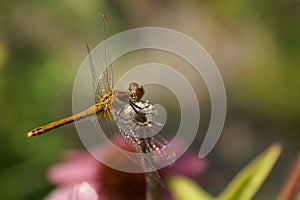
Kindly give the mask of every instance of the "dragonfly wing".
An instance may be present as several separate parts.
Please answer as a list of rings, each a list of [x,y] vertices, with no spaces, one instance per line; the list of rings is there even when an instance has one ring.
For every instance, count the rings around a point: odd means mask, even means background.
[[[86,46],[88,55],[89,64],[92,78],[93,90],[94,91],[96,91],[97,84],[98,82],[98,78],[96,74],[96,71],[94,62],[92,57],[90,48],[88,44],[86,42]],[[100,94],[96,94],[97,97]]]
[[[119,92],[114,94],[116,95],[115,100],[111,107],[112,114],[114,121],[120,130],[124,131],[131,139],[140,153],[143,153],[144,159],[147,163],[150,168],[149,169],[154,171],[155,169],[164,167],[175,162],[176,156],[174,151],[166,139],[159,135],[158,134],[154,135],[152,134],[157,130],[156,126],[162,126],[164,124],[156,123],[155,118],[155,108],[148,102],[144,102],[145,105],[139,104],[139,108],[133,108],[129,103],[129,94]],[[134,116],[137,115],[136,110],[145,117],[145,123],[140,124],[136,121]],[[144,167],[147,169],[147,166]]]
[[[157,168],[161,168],[165,166],[174,164],[175,160],[176,160],[176,156],[175,152],[172,147],[167,140],[163,137],[159,135],[157,135],[148,139],[148,142],[151,149],[151,151],[155,165]]]
[[[141,150],[140,151],[139,141],[135,138],[123,131],[118,128],[118,127],[112,119],[107,119],[99,118],[98,116],[98,118],[100,125],[106,136],[113,144],[119,148],[120,152],[124,154],[129,160],[133,162],[130,168],[135,170],[142,171],[149,169],[149,166],[151,166],[152,171],[156,170],[151,161],[149,161],[140,156]]]
[[[108,44],[107,37],[107,20],[104,14],[100,13],[97,15],[96,32],[96,39],[91,46],[87,45],[88,56],[93,83],[95,94],[95,103],[99,102],[100,100],[107,92],[112,90],[113,86],[113,77],[112,64],[110,64],[110,60]]]
[[[101,95],[97,98],[99,99],[96,98],[96,102],[98,102],[100,97],[105,95],[107,92],[112,91],[113,87],[113,77],[112,64],[110,63],[110,59],[107,36],[107,20],[104,14],[100,13],[99,12],[98,17],[99,19],[97,20],[99,24],[98,25],[98,33],[99,41],[101,41],[101,45],[97,47],[99,48],[100,54],[102,57],[101,59],[105,68],[98,81],[97,88],[97,93]]]

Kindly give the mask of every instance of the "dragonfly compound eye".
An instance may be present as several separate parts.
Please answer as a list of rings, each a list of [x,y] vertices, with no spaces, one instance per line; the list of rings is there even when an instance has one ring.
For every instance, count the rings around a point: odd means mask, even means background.
[[[142,98],[144,94],[144,90],[143,87],[134,82],[130,83],[129,87],[129,91],[131,96],[134,100],[138,101]]]
[[[135,91],[135,95],[136,93],[137,100],[139,100],[143,97],[144,93],[144,90],[142,86],[138,87]]]

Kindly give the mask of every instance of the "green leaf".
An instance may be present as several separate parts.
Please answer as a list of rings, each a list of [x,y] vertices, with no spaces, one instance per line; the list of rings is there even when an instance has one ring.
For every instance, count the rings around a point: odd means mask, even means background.
[[[218,199],[223,200],[238,200],[240,199],[245,200],[252,199],[255,194],[259,189],[269,174],[278,158],[283,148],[278,144],[274,144],[271,146],[257,157],[241,171],[240,171],[218,198]]]
[[[185,177],[181,176],[175,176],[170,178],[169,179],[167,183],[169,189],[170,187],[171,192],[173,196],[176,200],[193,200],[197,199],[206,200],[211,200],[214,198],[203,189],[194,182],[191,180]]]

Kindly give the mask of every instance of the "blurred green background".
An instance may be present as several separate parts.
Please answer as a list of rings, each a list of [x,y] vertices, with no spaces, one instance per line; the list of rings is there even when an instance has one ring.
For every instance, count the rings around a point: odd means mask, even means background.
[[[40,138],[27,139],[25,135],[29,130],[46,123],[66,116],[72,113],[71,102],[73,82],[78,68],[86,55],[85,43],[90,40],[94,28],[97,12],[105,12],[109,21],[109,36],[130,28],[146,26],[157,26],[175,29],[192,37],[205,47],[218,66],[224,79],[228,101],[228,107],[226,123],[220,139],[213,151],[208,157],[209,165],[206,174],[219,174],[212,177],[203,187],[213,194],[218,194],[230,179],[247,163],[256,155],[270,144],[279,141],[284,145],[284,151],[272,174],[257,195],[255,199],[275,199],[299,151],[300,91],[300,1],[296,0],[255,1],[237,0],[220,1],[139,0],[81,1],[77,0],[55,1],[44,0],[16,1],[1,0],[0,5],[0,108],[1,112],[0,129],[0,193],[1,199],[41,199],[54,188],[46,180],[46,170],[52,164],[58,162],[63,149],[82,148],[73,125],[61,128]]]

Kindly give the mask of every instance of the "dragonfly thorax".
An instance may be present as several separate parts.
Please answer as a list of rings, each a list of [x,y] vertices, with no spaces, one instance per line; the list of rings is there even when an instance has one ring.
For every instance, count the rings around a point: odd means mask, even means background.
[[[101,115],[103,119],[105,119],[111,116],[110,112],[110,108],[112,104],[113,100],[113,95],[111,91],[108,91],[100,100],[100,104],[101,104],[103,111],[99,113],[101,114],[99,115]]]
[[[154,109],[152,104],[148,101],[140,101],[138,102],[131,102],[131,103],[127,108],[125,111],[126,114],[129,115],[136,126],[147,126],[151,127],[152,125],[152,123],[156,114],[156,110]]]
[[[151,109],[153,109],[149,107],[151,106],[148,101],[146,102],[138,102],[132,103],[130,107],[128,107],[129,112],[128,110],[127,112],[131,114],[133,121],[138,124],[141,125],[148,123],[152,121],[152,117],[149,117],[148,114]]]

